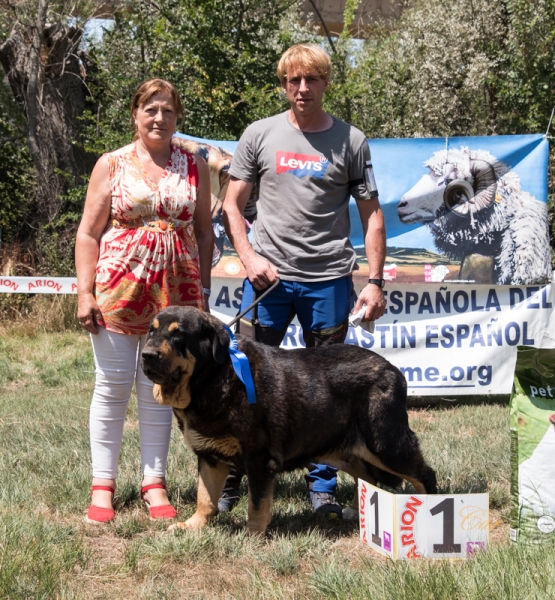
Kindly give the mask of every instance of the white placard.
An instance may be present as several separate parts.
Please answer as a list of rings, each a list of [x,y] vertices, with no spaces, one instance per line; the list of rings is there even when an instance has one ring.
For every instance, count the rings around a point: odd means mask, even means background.
[[[360,539],[377,551],[394,559],[443,558],[466,558],[478,551],[484,551],[487,547],[489,539],[489,494],[452,494],[446,495],[392,494],[359,479]]]
[[[395,550],[394,543],[395,539],[394,532],[395,496],[379,488],[370,485],[359,479],[359,485],[360,539],[377,551],[392,558],[395,558]]]

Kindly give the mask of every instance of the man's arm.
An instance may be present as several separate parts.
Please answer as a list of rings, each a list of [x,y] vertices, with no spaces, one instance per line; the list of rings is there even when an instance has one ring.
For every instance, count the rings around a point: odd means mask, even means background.
[[[380,207],[378,197],[368,200],[356,200],[363,228],[365,249],[369,268],[369,279],[383,279],[383,270],[386,254],[386,236],[383,212]],[[354,312],[358,312],[365,303],[367,307],[364,321],[375,321],[384,314],[386,304],[382,290],[378,285],[368,283],[362,290],[358,297]]]
[[[246,270],[247,276],[255,289],[263,290],[273,283],[278,278],[278,271],[276,267],[264,258],[256,254],[248,240],[243,213],[248,199],[252,191],[253,183],[246,182],[232,176],[228,188],[223,205],[222,212],[223,220],[227,235],[230,240]]]

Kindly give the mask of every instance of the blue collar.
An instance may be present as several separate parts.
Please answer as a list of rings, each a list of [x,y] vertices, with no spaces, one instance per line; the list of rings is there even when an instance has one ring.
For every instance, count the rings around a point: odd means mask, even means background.
[[[237,341],[233,333],[229,327],[224,324],[224,328],[227,332],[230,338],[229,348],[229,352],[233,367],[236,374],[245,386],[247,395],[248,404],[256,404],[256,395],[252,375],[248,358],[243,352],[239,350]]]

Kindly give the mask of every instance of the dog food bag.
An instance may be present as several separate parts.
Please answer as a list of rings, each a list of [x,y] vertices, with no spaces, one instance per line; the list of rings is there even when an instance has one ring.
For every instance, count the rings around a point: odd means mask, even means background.
[[[555,350],[526,347],[519,347],[518,351],[514,382],[510,405],[511,431],[511,504],[510,535],[512,540],[525,543],[539,543],[551,539],[555,540]]]

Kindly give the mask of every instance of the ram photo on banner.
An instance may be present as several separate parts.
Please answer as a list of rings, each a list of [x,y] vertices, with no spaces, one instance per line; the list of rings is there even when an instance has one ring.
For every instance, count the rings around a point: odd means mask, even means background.
[[[547,212],[547,184],[548,142],[544,135],[400,139],[370,139],[373,168],[386,221],[387,241],[387,256],[384,275],[387,280],[398,283],[456,283],[500,285],[534,285],[551,282],[551,260]],[[228,170],[237,142],[206,140],[177,134],[185,146],[204,155],[210,166],[212,194],[212,215],[216,240],[212,274],[217,277],[244,277],[245,273],[237,256],[226,238],[221,217],[221,208],[229,177]],[[363,282],[368,275],[361,225],[355,202],[351,200],[350,207],[352,231],[351,242],[359,254],[359,268],[353,280]],[[255,197],[248,205],[252,218],[256,210]]]

